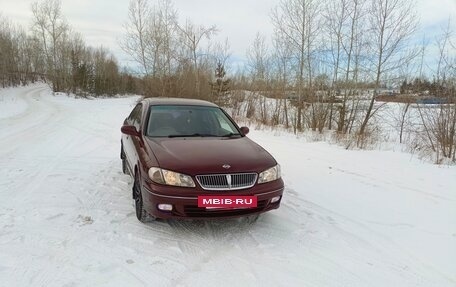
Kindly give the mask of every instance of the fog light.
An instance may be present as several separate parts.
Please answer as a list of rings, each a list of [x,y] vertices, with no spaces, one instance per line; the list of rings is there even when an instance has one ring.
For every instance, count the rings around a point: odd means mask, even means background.
[[[274,203],[279,201],[281,197],[282,196],[275,196],[277,197],[273,197],[271,200],[271,203]]]
[[[174,207],[170,204],[158,204],[158,209],[164,211],[171,211],[173,208]]]

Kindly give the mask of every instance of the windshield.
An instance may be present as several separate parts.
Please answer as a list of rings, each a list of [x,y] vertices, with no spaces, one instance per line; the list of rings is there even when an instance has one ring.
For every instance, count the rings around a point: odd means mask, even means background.
[[[147,136],[154,137],[225,137],[240,136],[239,132],[235,126],[219,107],[195,106],[160,105],[161,106],[151,106],[147,128]]]

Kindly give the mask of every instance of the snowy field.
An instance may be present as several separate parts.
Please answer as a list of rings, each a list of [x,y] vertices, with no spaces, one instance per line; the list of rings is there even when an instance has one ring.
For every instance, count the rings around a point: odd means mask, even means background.
[[[281,208],[263,215],[254,223],[241,219],[202,221],[158,221],[144,225],[136,220],[131,195],[131,179],[121,173],[119,155],[120,127],[137,98],[87,100],[51,95],[46,85],[36,85],[22,88],[0,90],[0,286],[358,286],[456,286],[456,168],[422,162],[406,153],[387,151],[349,151],[320,142],[308,143],[293,136],[252,130],[249,136],[271,152],[281,164],[286,188]]]

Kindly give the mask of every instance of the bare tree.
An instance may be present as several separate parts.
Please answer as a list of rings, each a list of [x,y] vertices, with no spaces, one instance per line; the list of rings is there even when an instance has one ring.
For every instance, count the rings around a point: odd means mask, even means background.
[[[364,134],[369,121],[372,115],[375,99],[383,77],[387,72],[391,72],[395,70],[406,61],[410,61],[410,58],[403,58],[400,54],[403,50],[405,45],[415,31],[417,24],[417,18],[414,12],[414,2],[407,0],[372,0],[369,12],[370,31],[371,33],[370,54],[372,55],[374,75],[374,91],[359,131],[360,136]]]
[[[343,29],[349,17],[349,0],[340,0],[336,1],[332,1],[328,2],[324,10],[325,26],[327,30],[327,34],[329,39],[329,50],[331,54],[331,60],[333,68],[331,85],[329,90],[330,110],[328,125],[328,129],[332,129],[333,109],[333,105],[336,95],[340,93],[340,89],[338,83],[343,50]]]
[[[125,36],[121,43],[121,47],[131,55],[133,59],[141,68],[144,75],[145,91],[146,95],[151,96],[166,96],[173,93],[177,96],[180,92],[176,92],[177,82],[172,79],[178,72],[179,66],[183,64],[179,49],[179,35],[177,12],[174,8],[171,0],[159,0],[153,5],[149,5],[148,0],[131,0],[129,8],[129,17],[128,22],[124,25],[125,29]]]
[[[179,30],[181,34],[182,38],[182,44],[186,47],[192,62],[193,66],[194,73],[195,79],[195,85],[196,97],[200,99],[200,77],[199,60],[201,57],[201,42],[204,38],[209,39],[218,32],[216,26],[206,27],[202,25],[197,25],[193,24],[190,20],[187,20],[184,26],[177,24],[176,26]]]
[[[280,117],[282,114],[282,107],[283,109],[283,123],[287,129],[289,126],[289,119],[288,102],[289,88],[291,83],[292,77],[289,77],[290,71],[292,67],[292,52],[289,46],[284,40],[283,42],[283,36],[276,31],[274,35],[273,41],[274,45],[274,53],[272,56],[272,61],[274,62],[275,72],[275,76],[278,87],[277,88],[278,97],[276,107],[275,115],[273,121],[277,124],[281,123]]]
[[[213,46],[212,51],[213,49],[212,53],[214,56],[215,63],[220,63],[224,66],[226,70],[229,70],[230,64],[228,60],[231,57],[230,44],[227,37],[223,43],[217,43]]]
[[[329,62],[331,70],[331,77],[330,88],[328,89],[329,111],[328,128],[331,129],[334,120],[337,124],[337,129],[338,133],[347,133],[349,130],[349,124],[354,122],[357,115],[354,108],[357,103],[357,92],[356,87],[361,55],[365,53],[363,43],[363,35],[366,30],[364,21],[366,16],[365,9],[367,0],[338,0],[327,2],[324,8],[325,43],[327,43],[325,49],[329,55]],[[334,116],[337,111],[338,117]]]
[[[121,48],[127,53],[133,57],[135,61],[139,63],[145,75],[149,75],[151,69],[148,57],[147,56],[147,43],[149,35],[148,27],[148,23],[151,12],[147,0],[131,0],[128,9],[128,22],[123,25],[126,32],[125,38],[121,43]]]
[[[40,45],[38,45],[38,41],[33,37],[28,35],[24,29],[19,25],[14,24],[14,23],[0,14],[0,87],[23,85],[33,82],[43,77],[46,70],[46,62],[43,57]]]
[[[157,74],[160,78],[161,86],[161,96],[168,95],[171,89],[171,84],[170,80],[173,72],[173,66],[175,62],[178,62],[176,54],[176,46],[178,45],[176,24],[177,22],[177,12],[174,8],[171,0],[161,0],[158,4],[158,10],[154,9],[155,13],[154,30],[157,36],[154,38],[157,43],[155,46],[157,47],[155,56],[157,64],[156,68],[157,70],[156,76]]]
[[[266,46],[265,36],[257,33],[253,42],[247,53],[247,63],[250,68],[252,78],[253,82],[260,83],[255,85],[260,88],[265,88],[265,84],[267,80],[267,74],[269,71],[269,53],[267,45]]]
[[[277,7],[272,11],[271,18],[277,34],[282,36],[285,43],[290,47],[296,66],[296,75],[295,84],[297,89],[298,101],[295,130],[302,131],[302,117],[303,101],[305,97],[309,98],[312,87],[314,58],[315,47],[318,34],[318,27],[320,7],[320,1],[314,0],[288,0],[290,1],[281,0]]]
[[[432,150],[436,155],[436,162],[439,163],[444,159],[450,159],[455,161],[456,155],[456,63],[456,59],[453,54],[456,44],[452,40],[452,33],[449,22],[443,30],[442,34],[436,37],[436,45],[439,51],[435,81],[437,85],[436,94],[440,99],[443,99],[448,103],[439,105],[437,109],[431,109],[424,106],[419,106],[420,117],[422,121],[423,133],[427,137],[423,137],[425,146],[430,146]]]
[[[41,2],[35,2],[32,4],[33,22],[33,27],[36,33],[40,36],[44,52],[47,58],[49,71],[48,74],[50,75],[54,91],[59,91],[63,84],[60,75],[63,71],[59,70],[60,67],[59,62],[65,59],[61,57],[63,51],[58,49],[63,49],[65,45],[65,41],[68,37],[69,27],[61,12],[61,0],[46,0]]]
[[[262,123],[267,123],[268,117],[268,112],[266,106],[266,93],[269,88],[268,88],[270,72],[270,57],[265,37],[259,33],[257,33],[253,42],[247,53],[247,65],[249,66],[251,81],[251,88],[250,86],[251,93],[247,99],[247,117],[251,117],[255,112],[256,103],[258,102],[259,112],[259,118]]]
[[[10,73],[11,70],[17,68],[17,67],[13,61],[15,52],[17,48],[13,40],[13,33],[10,21],[0,15],[0,80],[3,88],[10,85],[17,85],[17,83]]]
[[[111,95],[124,92],[123,87],[127,88],[125,81],[130,81],[128,87],[129,91],[133,91],[135,87],[131,77],[122,78],[119,74],[115,58],[106,51],[98,54],[84,43],[81,35],[70,28],[61,12],[61,3],[56,0],[46,0],[32,4],[33,22],[29,33],[20,26],[16,25],[0,16],[0,86],[23,85],[39,80],[48,81],[55,92],[72,92],[78,95]]]

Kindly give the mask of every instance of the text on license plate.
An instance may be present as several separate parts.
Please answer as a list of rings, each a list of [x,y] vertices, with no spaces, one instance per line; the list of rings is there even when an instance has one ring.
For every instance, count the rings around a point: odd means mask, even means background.
[[[198,207],[215,208],[253,208],[257,207],[257,196],[223,196],[215,195],[213,196],[209,195],[207,196],[198,196]]]

